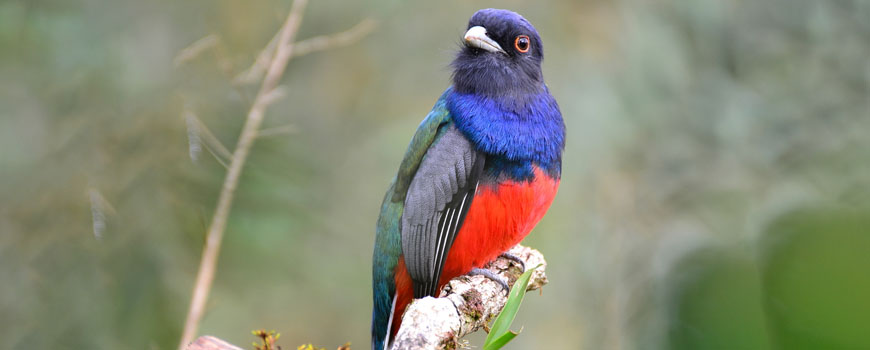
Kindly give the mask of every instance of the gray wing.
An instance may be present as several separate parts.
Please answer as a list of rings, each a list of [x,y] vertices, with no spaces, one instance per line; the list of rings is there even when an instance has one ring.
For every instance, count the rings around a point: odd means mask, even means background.
[[[485,160],[485,155],[475,149],[463,134],[451,124],[446,126],[442,136],[428,149],[409,187],[401,223],[402,250],[406,266],[413,282],[415,298],[435,295],[437,286],[445,260],[473,199]]]

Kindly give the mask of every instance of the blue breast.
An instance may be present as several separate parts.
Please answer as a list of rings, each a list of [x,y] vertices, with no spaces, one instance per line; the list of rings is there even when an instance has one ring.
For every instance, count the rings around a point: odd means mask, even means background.
[[[486,170],[488,177],[497,178],[509,177],[514,180],[529,181],[534,178],[533,165],[537,165],[555,179],[560,177],[561,155],[564,148],[565,132],[564,125],[558,105],[545,87],[536,95],[495,97],[449,91],[446,97],[447,107],[456,126],[477,147],[487,155]]]

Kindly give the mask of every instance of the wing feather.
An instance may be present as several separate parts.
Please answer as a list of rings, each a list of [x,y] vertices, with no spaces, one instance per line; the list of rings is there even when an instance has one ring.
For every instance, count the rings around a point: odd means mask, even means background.
[[[405,200],[405,210],[402,217],[402,249],[408,271],[413,281],[415,297],[435,295],[445,261],[455,238],[460,229],[473,197],[486,157],[474,148],[465,136],[451,124],[446,124],[439,133],[439,137],[426,152],[409,187]]]
[[[425,153],[436,140],[444,125],[452,123],[450,113],[446,106],[446,98],[453,90],[447,89],[436,102],[432,109],[419,125],[403,157],[397,173],[384,197],[376,228],[376,237],[372,263],[373,307],[371,329],[373,349],[388,346],[389,330],[394,310],[391,306],[396,300],[394,299],[398,292],[395,283],[395,273],[405,244],[411,243],[417,245],[417,241],[402,239],[402,232],[409,236],[420,237],[429,225],[436,226],[437,222],[423,222],[419,228],[403,227],[401,219],[410,183],[414,177]],[[420,234],[408,233],[419,229]]]

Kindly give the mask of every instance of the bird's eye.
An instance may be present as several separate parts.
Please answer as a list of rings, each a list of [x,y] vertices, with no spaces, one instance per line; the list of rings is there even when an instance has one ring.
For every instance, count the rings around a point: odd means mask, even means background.
[[[526,35],[520,35],[516,37],[514,45],[516,50],[522,53],[525,53],[529,51],[530,47],[530,40],[528,36]]]

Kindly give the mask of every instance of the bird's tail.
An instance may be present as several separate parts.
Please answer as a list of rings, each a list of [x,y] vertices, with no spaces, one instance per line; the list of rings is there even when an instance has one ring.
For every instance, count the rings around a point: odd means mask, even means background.
[[[371,331],[372,331],[372,350],[389,350],[389,343],[395,311],[397,296],[394,294],[385,304],[383,301],[379,304],[378,296],[375,296],[375,306],[373,311]],[[389,308],[383,307],[389,304]]]

